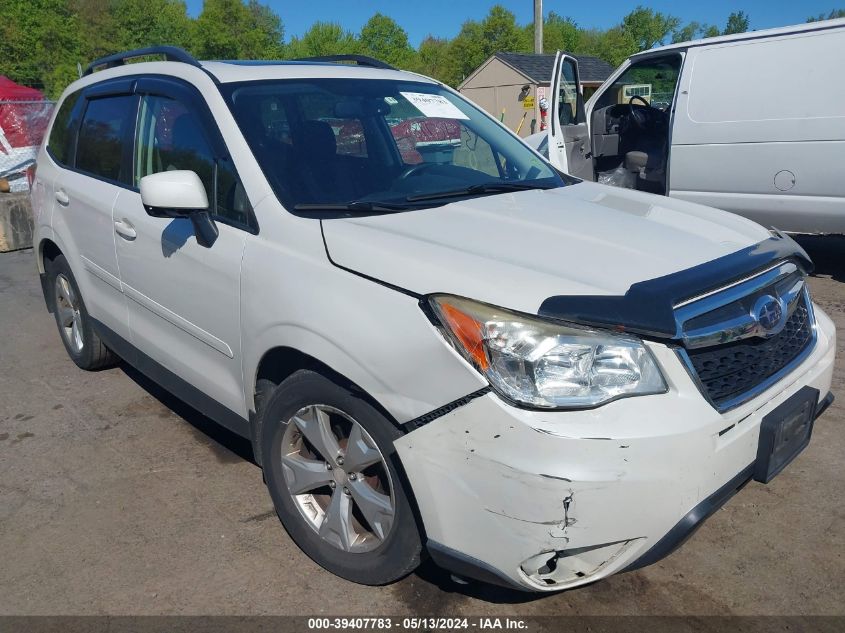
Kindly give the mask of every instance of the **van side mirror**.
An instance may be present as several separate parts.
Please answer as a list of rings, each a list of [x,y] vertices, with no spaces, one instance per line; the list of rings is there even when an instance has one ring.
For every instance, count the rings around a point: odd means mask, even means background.
[[[172,170],[152,174],[141,178],[140,183],[141,200],[147,213],[153,217],[176,218],[187,218],[191,220],[198,243],[206,248],[212,246],[220,233],[209,212],[209,205],[205,187],[197,174],[189,170]]]

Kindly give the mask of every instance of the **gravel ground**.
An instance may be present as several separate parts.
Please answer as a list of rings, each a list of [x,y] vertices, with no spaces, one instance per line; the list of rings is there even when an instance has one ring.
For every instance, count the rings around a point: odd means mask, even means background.
[[[461,588],[430,564],[395,585],[375,588],[354,585],[325,572],[298,550],[279,524],[247,442],[232,435],[155,387],[127,366],[90,374],[77,369],[65,354],[51,315],[44,309],[32,251],[0,254],[0,419],[0,614],[96,614],[499,615],[716,614],[769,615],[845,614],[845,503],[843,367],[841,361],[834,378],[835,404],[817,422],[812,443],[792,465],[767,486],[752,482],[704,525],[680,550],[656,565],[568,592],[536,596],[475,584]],[[819,266],[810,282],[814,298],[845,332],[845,239],[813,238],[802,240]]]

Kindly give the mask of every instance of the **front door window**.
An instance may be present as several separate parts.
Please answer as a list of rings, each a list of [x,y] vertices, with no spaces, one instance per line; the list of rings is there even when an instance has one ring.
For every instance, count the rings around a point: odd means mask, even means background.
[[[575,125],[584,121],[583,110],[579,102],[581,98],[579,90],[577,71],[574,60],[565,57],[561,62],[561,70],[557,96],[558,102],[558,121],[561,126]]]

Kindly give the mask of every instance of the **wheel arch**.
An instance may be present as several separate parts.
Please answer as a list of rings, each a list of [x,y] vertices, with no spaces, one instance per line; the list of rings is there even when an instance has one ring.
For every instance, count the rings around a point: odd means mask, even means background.
[[[279,385],[286,379],[301,370],[309,370],[319,374],[341,386],[348,389],[366,401],[377,410],[397,428],[404,431],[403,427],[385,407],[365,389],[348,377],[317,358],[292,346],[279,345],[267,350],[261,357],[251,382],[253,402],[250,412],[250,418],[253,444],[256,452],[256,458],[260,460],[260,434],[258,410],[261,397],[259,390],[261,381],[268,380],[275,385]]]
[[[50,261],[63,254],[63,252],[56,242],[49,238],[44,238],[39,241],[37,252],[37,265],[39,274],[44,274],[46,271],[46,261]]]
[[[260,421],[257,411],[261,395],[257,393],[260,380],[268,380],[277,385],[299,370],[311,370],[348,389],[363,399],[380,413],[393,425],[404,434],[408,431],[375,397],[355,382],[317,358],[291,346],[279,345],[267,350],[262,356],[258,364],[251,382],[254,394],[254,404],[250,414],[250,428],[255,462],[262,467],[261,434]],[[397,453],[394,457],[401,484],[410,502],[415,521],[425,543],[425,526],[417,504],[414,492]]]
[[[48,312],[53,313],[55,309],[52,293],[49,287],[47,268],[47,262],[52,261],[64,253],[56,242],[49,238],[43,238],[38,242],[36,252],[36,263],[43,296]]]

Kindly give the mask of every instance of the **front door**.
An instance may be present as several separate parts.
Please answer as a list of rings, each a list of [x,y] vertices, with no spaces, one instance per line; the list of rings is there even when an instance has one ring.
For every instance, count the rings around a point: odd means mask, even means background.
[[[114,208],[114,220],[124,229],[117,235],[117,252],[123,286],[129,304],[129,324],[134,347],[240,417],[246,417],[241,364],[240,313],[240,275],[242,258],[250,227],[251,210],[231,160],[221,150],[219,133],[200,96],[185,87],[168,94],[161,86],[172,81],[145,80],[138,85],[151,91],[141,95],[135,143],[133,178],[136,188],[144,175],[176,169],[193,170],[205,184],[212,214],[220,234],[211,247],[198,245],[191,220],[148,216],[137,189],[121,191]]]
[[[551,98],[550,125],[548,129],[549,158],[552,164],[562,171],[585,180],[594,180],[590,148],[590,138],[578,74],[578,64],[574,58],[559,51],[556,56],[551,86]]]

